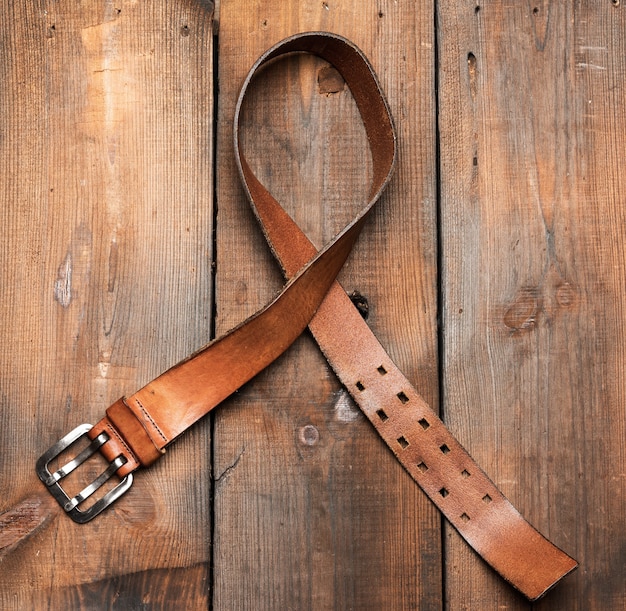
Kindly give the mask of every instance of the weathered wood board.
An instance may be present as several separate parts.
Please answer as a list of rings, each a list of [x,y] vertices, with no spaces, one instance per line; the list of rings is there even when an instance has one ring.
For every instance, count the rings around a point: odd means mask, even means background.
[[[81,422],[96,422],[115,398],[131,392],[208,340],[211,326],[212,136],[212,11],[196,2],[66,2],[3,2],[0,6],[0,150],[1,279],[0,386],[1,393],[0,462],[1,509],[6,510],[27,498],[49,497],[35,476],[34,463],[43,450]],[[125,500],[94,522],[80,527],[63,516],[49,521],[1,559],[0,568],[0,609],[42,609],[171,607],[200,608],[208,603],[209,522],[209,428],[204,424],[150,472],[139,475]]]
[[[292,609],[439,608],[441,597],[440,519],[339,386],[313,341],[306,335],[282,358],[216,414],[214,442],[215,463],[214,602],[216,608]],[[221,3],[219,18],[219,73],[217,197],[217,330],[223,332],[263,305],[281,285],[280,273],[246,205],[231,155],[232,120],[237,92],[251,64],[268,46],[300,30],[331,30],[349,38],[365,52],[379,75],[400,133],[400,164],[396,176],[340,278],[345,289],[367,297],[370,324],[398,363],[431,401],[436,401],[437,375],[435,205],[434,36],[432,3],[303,1],[277,5],[236,1]],[[370,162],[364,132],[348,89],[326,87],[323,62],[310,58],[293,58],[267,71],[255,90],[244,119],[245,153],[260,178],[319,247],[333,236],[366,200]]]
[[[0,609],[527,609],[530,605],[486,567],[413,484],[335,379],[311,337],[306,334],[282,357],[177,443],[160,463],[138,476],[131,492],[95,521],[80,527],[59,514],[34,474],[34,462],[45,448],[80,422],[100,419],[106,407],[263,306],[283,282],[240,188],[232,153],[232,121],[236,96],[248,68],[265,49],[285,36],[304,30],[328,30],[347,36],[367,54],[381,81],[397,124],[400,149],[399,169],[340,277],[343,286],[367,301],[368,322],[400,367],[524,516],[582,565],[533,609],[622,609],[626,604],[626,444],[624,323],[626,268],[624,263],[626,12],[619,0],[503,3],[492,0],[346,0],[267,2],[180,0],[157,4],[141,0],[40,1],[0,5],[0,287],[0,491],[0,513],[13,507],[54,516],[0,555]],[[352,96],[319,59],[296,56],[272,66],[255,86],[244,112],[243,141],[254,170],[316,244],[323,245],[350,219],[366,197],[371,162]]]
[[[623,609],[626,604],[626,503],[625,417],[626,363],[624,321],[626,260],[624,256],[626,185],[622,174],[625,158],[626,7],[615,1],[462,2],[445,0],[438,3],[441,180],[442,374],[445,418],[527,519],[580,562],[580,569],[537,606],[543,609]],[[446,529],[444,558],[446,563],[445,600],[450,609],[524,609],[529,606],[474,557],[451,529]]]

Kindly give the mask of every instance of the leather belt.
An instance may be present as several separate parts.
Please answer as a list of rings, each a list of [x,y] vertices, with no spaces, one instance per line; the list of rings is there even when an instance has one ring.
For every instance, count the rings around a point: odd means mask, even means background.
[[[216,339],[133,394],[114,403],[96,426],[82,425],[53,446],[37,463],[38,475],[65,510],[76,522],[85,522],[93,518],[131,487],[133,472],[156,461],[173,440],[283,353],[307,326],[340,380],[405,469],[476,552],[507,581],[531,600],[537,599],[577,566],[577,562],[547,540],[522,517],[465,450],[390,359],[336,279],[368,215],[392,176],[396,155],[396,136],[390,112],[373,70],[364,55],[346,39],[327,33],[314,32],[295,35],[277,44],[258,59],[245,79],[236,108],[234,132],[236,158],[243,186],[267,240],[287,279],[284,289],[271,303],[226,335]],[[373,174],[368,202],[357,216],[325,247],[318,251],[252,172],[242,150],[239,137],[240,110],[249,85],[266,64],[284,55],[299,52],[314,54],[331,63],[345,80],[355,100],[365,128],[371,150]],[[59,482],[97,451],[109,461],[109,468],[77,496],[69,498]],[[91,443],[64,467],[52,472],[48,464],[83,435],[88,437]],[[122,480],[86,510],[80,505],[114,474]]]

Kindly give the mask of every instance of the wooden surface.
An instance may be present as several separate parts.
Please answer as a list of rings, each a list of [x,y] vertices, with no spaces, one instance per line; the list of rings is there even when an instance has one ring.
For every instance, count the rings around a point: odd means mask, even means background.
[[[133,391],[217,333],[223,333],[267,302],[283,282],[243,197],[232,160],[231,125],[236,95],[249,66],[266,47],[299,30],[325,29],[345,35],[363,49],[380,77],[399,131],[399,169],[341,276],[343,286],[366,297],[369,323],[400,367],[524,516],[582,565],[533,609],[618,610],[626,606],[626,460],[624,324],[626,266],[624,262],[626,7],[614,0],[562,2],[308,0],[278,3],[223,0],[217,8],[201,0],[3,3],[0,9],[0,212],[1,217],[0,448],[0,512],[17,507],[45,515],[51,507],[33,471],[35,460],[53,441],[81,422],[94,422],[119,395]],[[16,545],[0,551],[0,609],[526,609],[531,606],[483,564],[417,489],[334,379],[312,339],[305,334],[282,358],[178,442],[161,462],[137,477],[131,493],[91,524],[79,527],[62,516],[48,519]],[[318,59],[294,58],[273,66],[255,88],[243,118],[246,152],[259,176],[318,245],[325,243],[350,217],[364,199],[370,160],[351,96]]]
[[[580,561],[579,571],[536,607],[543,609],[623,609],[626,605],[626,515],[624,306],[625,302],[624,211],[626,187],[621,171],[625,158],[626,7],[607,2],[543,2],[513,4],[444,2],[438,3],[441,188],[443,375],[444,418],[527,519]],[[450,608],[527,608],[476,559],[453,532],[446,527],[444,556],[447,568],[444,592]]]
[[[441,598],[440,518],[338,384],[310,336],[303,336],[289,352],[216,414],[214,441],[215,470],[214,607],[225,609],[328,609],[437,608]],[[381,79],[399,128],[400,162],[396,178],[374,214],[340,279],[347,292],[357,291],[368,299],[369,323],[395,360],[431,401],[436,400],[436,311],[434,57],[433,7],[431,3],[327,3],[309,1],[250,7],[247,1],[222,2],[219,15],[219,70],[217,202],[217,331],[225,331],[264,304],[281,285],[282,279],[246,204],[234,167],[231,149],[233,107],[240,85],[253,61],[270,45],[297,31],[328,29],[348,37],[365,52]],[[283,62],[261,79],[245,115],[244,137],[247,157],[260,178],[319,246],[332,237],[367,199],[370,167],[364,130],[347,89],[327,94],[324,63],[310,57]]]
[[[209,338],[211,324],[212,136],[212,11],[193,2],[157,3],[67,2],[2,3],[0,10],[1,37],[0,136],[2,256],[2,330],[0,334],[0,362],[2,413],[0,475],[3,510],[43,490],[34,473],[35,460],[51,443],[82,422],[96,422],[115,398],[137,389]],[[0,609],[139,607],[143,604],[202,608],[207,605],[210,525],[204,513],[210,496],[208,423],[202,424],[153,470],[138,477],[128,503],[121,503],[95,524],[82,528],[63,517],[52,520],[3,557],[0,572]]]

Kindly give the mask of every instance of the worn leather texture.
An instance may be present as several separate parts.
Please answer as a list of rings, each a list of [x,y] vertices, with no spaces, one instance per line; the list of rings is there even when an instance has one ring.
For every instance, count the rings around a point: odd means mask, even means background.
[[[283,291],[266,307],[226,335],[215,340],[132,395],[115,403],[89,434],[92,439],[105,429],[111,438],[100,450],[110,461],[122,454],[128,461],[117,471],[121,476],[153,463],[173,440],[284,352],[307,326],[340,380],[405,469],[476,552],[507,581],[531,600],[537,599],[577,566],[577,562],[547,540],[522,517],[475,462],[391,360],[340,285],[335,280],[361,230],[363,224],[391,177],[396,159],[396,136],[389,109],[371,66],[361,52],[344,38],[325,33],[307,33],[289,37],[265,53],[254,65],[244,83],[237,106],[234,132],[236,157],[241,179],[255,214],[287,281]],[[312,53],[330,62],[345,79],[359,110],[371,148],[373,172],[369,201],[339,235],[319,252],[251,171],[239,141],[239,116],[248,86],[270,61],[294,52]]]

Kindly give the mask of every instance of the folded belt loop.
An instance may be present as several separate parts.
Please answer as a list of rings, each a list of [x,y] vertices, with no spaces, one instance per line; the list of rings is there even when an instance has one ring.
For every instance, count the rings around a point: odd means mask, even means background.
[[[121,398],[106,410],[107,417],[124,438],[126,442],[143,467],[147,467],[156,461],[166,451],[155,442],[149,431],[149,424],[145,419],[141,418],[133,411],[124,398]]]

